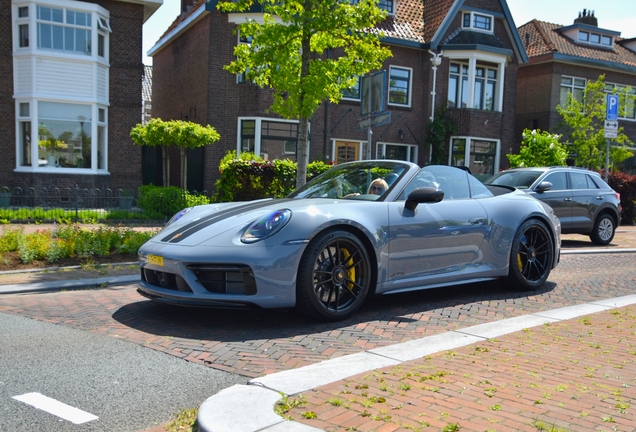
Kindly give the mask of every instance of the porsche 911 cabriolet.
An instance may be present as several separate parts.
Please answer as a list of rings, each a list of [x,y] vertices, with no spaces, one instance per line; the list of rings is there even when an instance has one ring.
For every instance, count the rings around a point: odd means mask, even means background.
[[[385,160],[373,160],[337,164],[285,198],[203,205],[184,209],[176,214],[159,233],[139,249],[141,277],[138,293],[153,300],[188,306],[284,308],[294,307],[304,314],[323,320],[339,320],[351,316],[370,295],[381,295],[499,279],[512,289],[533,290],[543,286],[560,257],[560,223],[550,207],[521,191],[483,184],[463,168],[433,165],[422,168],[413,163]]]

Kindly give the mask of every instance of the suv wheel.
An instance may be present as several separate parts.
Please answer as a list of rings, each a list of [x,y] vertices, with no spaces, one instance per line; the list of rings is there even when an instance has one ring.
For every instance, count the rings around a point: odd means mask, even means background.
[[[592,233],[590,234],[590,238],[593,243],[597,245],[608,245],[612,240],[614,236],[615,232],[615,221],[610,215],[606,214],[601,214],[596,219]]]

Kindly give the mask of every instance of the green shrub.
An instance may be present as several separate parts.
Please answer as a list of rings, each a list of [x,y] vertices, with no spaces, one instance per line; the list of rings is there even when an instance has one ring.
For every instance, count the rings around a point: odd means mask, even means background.
[[[216,184],[216,193],[213,200],[217,202],[246,201],[265,198],[282,198],[288,195],[295,189],[296,181],[297,163],[288,159],[267,161],[251,153],[242,153],[238,159],[235,151],[227,153],[219,165],[220,177]],[[316,161],[307,165],[307,176],[308,180],[329,169],[330,166],[321,161]]]
[[[171,217],[180,210],[184,208],[196,205],[208,204],[210,199],[203,195],[195,195],[184,190],[174,186],[166,187],[162,187],[150,185],[140,186],[137,201],[137,205],[144,210],[144,213],[160,216],[161,219]]]

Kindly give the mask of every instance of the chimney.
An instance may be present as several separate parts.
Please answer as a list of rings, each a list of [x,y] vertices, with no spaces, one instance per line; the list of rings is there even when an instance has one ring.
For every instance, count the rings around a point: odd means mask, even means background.
[[[194,0],[181,0],[181,14],[189,12],[193,6],[194,2]]]
[[[597,19],[594,14],[594,11],[588,11],[587,9],[583,9],[583,11],[579,13],[578,18],[574,19],[574,23],[580,23],[590,25],[596,27],[598,27],[598,23]]]

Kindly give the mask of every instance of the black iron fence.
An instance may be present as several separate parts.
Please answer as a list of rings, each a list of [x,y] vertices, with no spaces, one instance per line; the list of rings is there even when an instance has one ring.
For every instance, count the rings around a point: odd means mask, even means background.
[[[128,219],[151,220],[163,221],[172,215],[173,208],[162,209],[162,200],[153,203],[152,209],[146,209],[139,206],[137,191],[122,189],[113,189],[83,188],[76,186],[72,188],[43,188],[0,187],[0,220],[12,222],[35,221],[47,221],[64,220],[78,222],[88,220]],[[180,201],[185,202],[186,191],[182,191],[182,196],[174,196],[175,191],[171,189],[169,202]],[[208,194],[204,191],[202,195]]]

